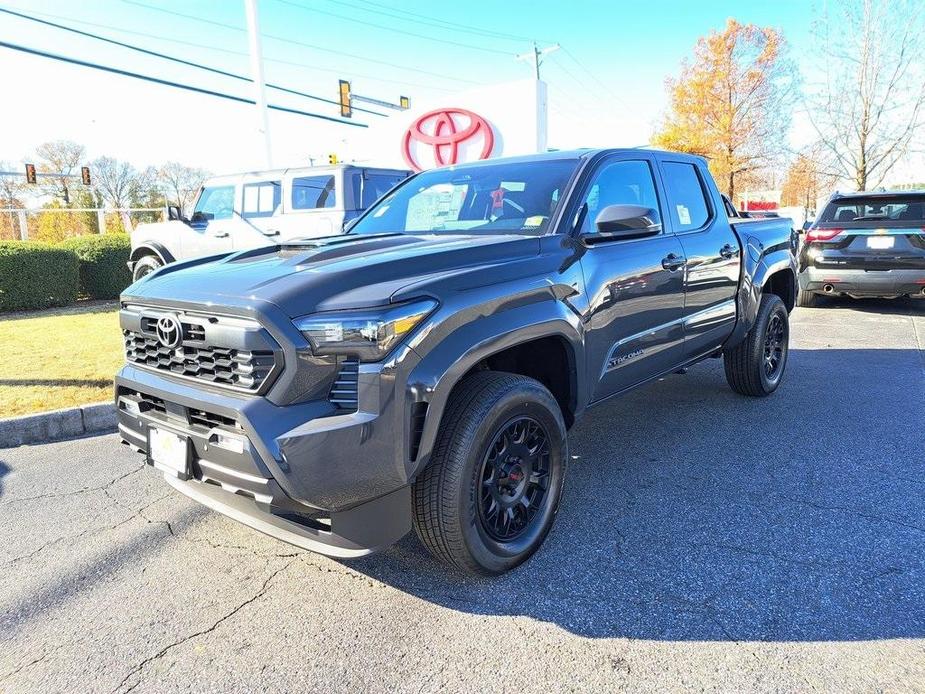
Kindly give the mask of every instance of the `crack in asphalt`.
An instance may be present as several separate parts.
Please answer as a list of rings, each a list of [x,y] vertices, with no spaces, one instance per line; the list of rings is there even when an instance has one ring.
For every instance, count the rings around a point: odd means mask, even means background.
[[[133,675],[139,674],[150,663],[161,658],[173,649],[196,638],[212,632],[245,607],[253,603],[267,593],[274,578],[298,560],[297,558],[293,558],[282,566],[271,573],[263,583],[260,589],[251,597],[240,603],[208,627],[188,635],[163,647],[159,652],[146,658],[132,668],[112,691],[114,693],[121,690],[126,694],[141,684],[141,677],[127,689],[122,689]]]
[[[83,494],[99,491],[105,492],[108,488],[125,478],[144,469],[146,465],[142,464],[141,466],[119,476],[107,483],[97,487],[88,487],[77,490],[66,492],[54,492],[27,497],[15,498],[0,504],[0,508],[24,502],[50,498],[58,498]]]
[[[925,528],[909,523],[882,516],[865,513],[857,509],[841,506],[831,506],[819,504],[808,500],[776,494],[777,497],[785,501],[807,506],[816,510],[829,511],[836,511],[846,513],[870,520],[892,524],[925,533]]]
[[[20,672],[46,659],[51,652],[45,652],[40,657],[36,658],[29,662],[19,666],[0,677],[0,681],[6,681]]]
[[[40,553],[46,549],[67,540],[76,540],[84,537],[91,536],[110,531],[122,526],[139,517],[143,517],[142,512],[151,506],[171,495],[168,493],[158,497],[141,508],[133,511],[131,515],[116,523],[109,526],[90,528],[81,532],[71,535],[66,535],[47,542],[31,552],[15,557],[7,562],[4,566],[10,566],[33,557]],[[121,504],[116,504],[124,508],[128,508]]]

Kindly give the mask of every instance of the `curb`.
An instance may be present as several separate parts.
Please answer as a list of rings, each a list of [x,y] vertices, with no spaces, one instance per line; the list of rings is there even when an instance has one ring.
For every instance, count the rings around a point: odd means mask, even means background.
[[[0,449],[30,444],[43,443],[77,438],[85,435],[111,432],[116,430],[117,420],[115,407],[112,402],[99,403],[23,416],[0,419]]]

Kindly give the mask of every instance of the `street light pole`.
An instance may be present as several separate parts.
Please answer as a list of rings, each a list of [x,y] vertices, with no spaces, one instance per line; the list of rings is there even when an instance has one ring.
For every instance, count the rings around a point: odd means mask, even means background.
[[[248,29],[251,67],[252,77],[254,85],[258,124],[257,129],[264,141],[265,155],[265,168],[272,169],[272,156],[263,66],[258,14],[257,0],[244,0],[245,11]]]

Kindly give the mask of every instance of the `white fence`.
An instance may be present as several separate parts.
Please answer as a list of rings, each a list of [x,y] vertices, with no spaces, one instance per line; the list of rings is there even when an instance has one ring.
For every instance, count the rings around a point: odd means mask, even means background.
[[[123,226],[127,226],[126,232],[132,227],[131,218],[131,213],[159,213],[162,222],[168,219],[168,214],[166,206],[156,208],[0,208],[0,217],[11,220],[16,219],[19,230],[19,238],[26,241],[29,237],[29,215],[56,214],[95,213],[97,222],[97,229],[99,233],[104,233],[106,228],[106,214],[118,214],[123,222]]]

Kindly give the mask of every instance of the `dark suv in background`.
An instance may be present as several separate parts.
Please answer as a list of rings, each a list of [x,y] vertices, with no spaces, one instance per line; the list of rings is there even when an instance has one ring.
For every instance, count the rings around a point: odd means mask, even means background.
[[[834,195],[805,235],[799,258],[799,306],[814,306],[819,295],[882,298],[912,297],[925,298],[925,191],[894,191],[890,192],[865,192]]]

